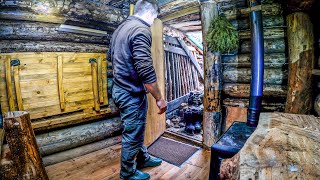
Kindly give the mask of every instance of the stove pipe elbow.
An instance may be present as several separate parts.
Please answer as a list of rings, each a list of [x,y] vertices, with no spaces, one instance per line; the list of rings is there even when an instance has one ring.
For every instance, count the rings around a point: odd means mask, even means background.
[[[251,7],[250,17],[251,29],[251,58],[251,66],[252,74],[250,92],[250,98],[248,112],[247,121],[247,125],[251,127],[257,127],[261,110],[262,104],[263,91],[264,71],[264,47],[263,30],[261,6],[261,0],[248,0],[249,7]]]

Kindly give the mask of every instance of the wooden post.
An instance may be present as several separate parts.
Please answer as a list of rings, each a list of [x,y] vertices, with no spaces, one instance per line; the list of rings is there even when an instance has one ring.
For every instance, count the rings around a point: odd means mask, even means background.
[[[23,105],[22,95],[21,91],[20,82],[20,75],[19,71],[20,71],[19,67],[20,63],[18,66],[18,64],[13,66],[14,80],[15,90],[17,99],[18,109],[19,111],[23,111],[24,110]]]
[[[20,112],[10,112],[5,115],[4,123],[4,127],[6,132],[6,137],[12,156],[13,164],[17,171],[16,177],[13,179],[36,179],[49,180],[43,164],[39,150],[32,127],[31,126],[30,115],[26,112],[18,111]]]
[[[65,108],[65,98],[63,84],[63,60],[61,55],[59,55],[57,61],[57,66],[58,86],[59,94],[60,106],[61,110],[64,110]]]
[[[134,13],[134,4],[130,4],[129,14],[131,17]]]
[[[91,63],[92,79],[92,84],[94,100],[94,107],[96,111],[100,111],[100,103],[98,91],[98,85],[97,68],[97,63],[96,59],[90,59],[89,62]]]
[[[214,54],[208,49],[207,43],[208,42],[204,41],[204,82],[204,111],[203,128],[204,132],[203,137],[203,145],[207,148],[211,147],[219,137],[221,133],[222,120],[221,115],[221,97],[222,81],[221,60],[220,55]],[[205,38],[211,22],[214,17],[218,16],[217,3],[211,0],[209,1],[202,1],[201,6],[201,13],[203,36],[204,40],[207,38]]]
[[[12,74],[11,70],[12,72],[11,63],[11,58],[9,57],[7,57],[6,62],[6,66],[5,64],[6,70],[6,83],[8,99],[9,103],[9,107],[10,111],[14,111],[15,109],[14,98],[13,94],[12,79]]]
[[[287,101],[286,105],[285,112],[289,113],[300,114],[309,114],[312,107],[312,80],[311,82],[312,75],[312,71],[314,63],[314,41],[313,26],[308,14],[301,12],[296,12],[287,16],[287,29],[289,52],[289,75],[288,77],[289,81],[288,88]]]

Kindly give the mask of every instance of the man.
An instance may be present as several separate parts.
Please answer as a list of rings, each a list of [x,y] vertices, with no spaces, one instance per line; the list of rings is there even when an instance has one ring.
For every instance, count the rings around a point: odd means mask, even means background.
[[[113,99],[120,110],[120,115],[123,122],[124,129],[122,133],[122,145],[121,162],[120,179],[150,179],[150,175],[139,170],[136,170],[146,167],[150,167],[159,166],[163,161],[158,158],[152,158],[148,155],[146,147],[143,145],[146,120],[147,106],[147,100],[146,93],[150,92],[155,99],[159,110],[159,114],[165,113],[167,106],[167,102],[163,99],[158,86],[155,72],[151,55],[151,47],[152,41],[150,28],[158,14],[158,7],[155,0],[138,0],[135,6],[134,15],[127,18],[117,29],[114,33],[111,40],[108,56],[113,63],[114,71],[114,84],[112,92]]]

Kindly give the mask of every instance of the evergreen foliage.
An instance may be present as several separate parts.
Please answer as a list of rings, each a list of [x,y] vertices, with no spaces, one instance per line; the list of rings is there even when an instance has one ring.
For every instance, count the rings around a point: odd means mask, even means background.
[[[206,38],[207,44],[208,42],[208,47],[214,52],[219,52],[224,54],[229,53],[237,49],[238,47],[239,41],[238,32],[234,26],[223,16],[217,16],[219,17],[213,19],[211,22]]]

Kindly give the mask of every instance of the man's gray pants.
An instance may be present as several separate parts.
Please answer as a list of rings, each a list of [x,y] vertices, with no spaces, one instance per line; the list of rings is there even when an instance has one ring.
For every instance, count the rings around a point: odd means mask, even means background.
[[[112,96],[116,105],[119,109],[121,118],[123,122],[122,142],[121,161],[121,168],[120,173],[122,177],[127,177],[135,173],[137,163],[141,163],[148,160],[150,157],[147,152],[147,148],[143,145],[144,141],[144,137],[146,121],[146,117],[148,106],[147,96],[144,94],[135,95],[124,89],[115,84],[114,83],[112,91]],[[135,157],[137,158],[137,162],[135,161]]]

